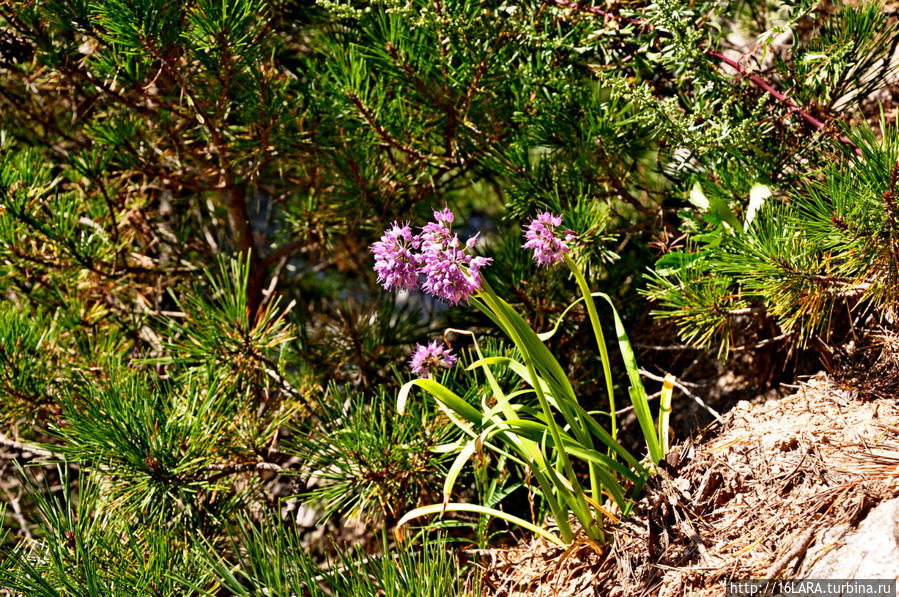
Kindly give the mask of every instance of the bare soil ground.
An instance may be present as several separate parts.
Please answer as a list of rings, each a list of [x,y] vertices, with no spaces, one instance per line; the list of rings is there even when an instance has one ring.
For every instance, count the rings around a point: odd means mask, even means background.
[[[619,525],[613,545],[601,548],[583,539],[566,551],[538,539],[511,549],[490,550],[485,563],[484,594],[496,597],[522,595],[721,596],[728,578],[799,578],[837,544],[841,531],[858,523],[873,506],[899,494],[899,403],[894,395],[872,394],[836,383],[823,373],[797,387],[794,394],[780,399],[740,402],[715,425],[693,440],[676,446],[640,503],[637,514]]]

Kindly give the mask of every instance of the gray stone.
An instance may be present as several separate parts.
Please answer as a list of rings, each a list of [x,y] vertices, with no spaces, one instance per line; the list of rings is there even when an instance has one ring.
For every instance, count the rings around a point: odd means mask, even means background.
[[[857,529],[840,537],[835,546],[802,575],[806,578],[839,579],[882,579],[893,578],[899,580],[899,498],[895,498],[882,503],[868,513]],[[818,539],[818,547],[825,548],[833,541],[834,534],[823,532]]]

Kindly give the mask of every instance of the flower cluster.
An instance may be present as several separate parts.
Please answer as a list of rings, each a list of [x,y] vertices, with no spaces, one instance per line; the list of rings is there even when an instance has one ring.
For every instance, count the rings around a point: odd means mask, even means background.
[[[370,247],[375,259],[374,271],[378,274],[378,281],[386,289],[410,290],[416,287],[418,278],[417,269],[418,260],[412,251],[418,247],[418,241],[413,235],[408,223],[401,225],[395,221],[393,226],[383,234],[380,240]]]
[[[375,269],[380,284],[386,289],[412,290],[420,285],[424,291],[441,299],[452,305],[467,302],[470,296],[481,289],[480,269],[490,263],[493,259],[482,257],[475,257],[470,254],[478,239],[476,235],[463,244],[450,229],[455,216],[448,208],[434,213],[434,221],[426,224],[418,235],[413,234],[408,224],[401,225],[397,222],[370,248],[375,257]]]
[[[538,265],[546,267],[560,263],[564,259],[564,254],[570,251],[568,244],[577,237],[570,229],[564,231],[564,240],[556,236],[558,227],[562,225],[562,217],[551,214],[548,210],[539,214],[529,222],[524,231],[526,242],[522,248],[532,249],[534,258]]]
[[[457,363],[457,357],[448,349],[435,340],[426,345],[418,344],[410,362],[412,372],[424,378],[427,378],[434,374],[439,368],[451,368]]]

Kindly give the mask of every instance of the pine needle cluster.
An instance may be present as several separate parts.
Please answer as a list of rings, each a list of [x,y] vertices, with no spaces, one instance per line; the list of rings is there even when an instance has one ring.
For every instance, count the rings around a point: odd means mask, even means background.
[[[434,210],[449,206],[484,234],[477,248],[495,259],[484,278],[538,330],[549,329],[573,298],[576,286],[559,270],[540,269],[522,249],[521,223],[548,208],[579,234],[572,246],[589,282],[616,300],[636,345],[655,332],[645,313],[674,322],[681,340],[726,354],[746,344],[840,342],[840,329],[871,316],[894,321],[899,286],[899,130],[877,98],[895,76],[896,25],[878,4],[683,0],[600,5],[570,1],[363,0],[9,0],[0,2],[0,496],[5,506],[0,544],[0,587],[16,596],[186,595],[456,595],[466,591],[453,543],[484,546],[502,526],[485,518],[438,521],[445,534],[424,541],[397,542],[391,527],[409,509],[439,501],[441,476],[464,442],[444,413],[419,402],[402,415],[394,407],[414,346],[459,326],[477,332],[486,357],[513,356],[514,349],[489,336],[487,319],[420,296],[377,293],[369,246],[392,222],[425,221]],[[491,506],[543,524],[547,500],[520,498],[530,481],[523,469],[478,453],[476,466],[459,474],[456,485]],[[601,408],[605,390],[598,358],[589,348],[590,322],[576,309],[548,343],[591,411]],[[471,404],[489,400],[486,382],[460,366],[441,381]],[[466,336],[447,332],[446,337],[466,365]],[[371,539],[348,548],[354,523]],[[498,367],[499,383],[513,385],[517,378]],[[301,524],[311,511],[315,529]]]

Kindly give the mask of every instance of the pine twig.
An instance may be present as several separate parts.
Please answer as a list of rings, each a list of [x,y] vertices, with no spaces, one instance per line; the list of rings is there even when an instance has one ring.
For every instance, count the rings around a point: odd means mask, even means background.
[[[688,388],[678,381],[676,380],[671,383],[688,397],[698,404],[702,408],[711,414],[719,423],[724,423],[721,414],[706,404],[700,397],[692,393]],[[655,381],[665,382],[664,377],[658,376],[641,367],[639,370],[640,374]]]
[[[814,525],[803,533],[791,549],[771,565],[764,576],[765,580],[774,580],[784,570],[791,560],[802,556],[811,544],[818,526]]]
[[[208,466],[208,471],[218,471],[207,479],[208,483],[214,481],[226,476],[243,472],[258,471],[271,471],[280,473],[287,469],[276,463],[264,462],[247,462],[230,465],[219,464]]]
[[[67,459],[63,454],[43,449],[32,445],[8,438],[5,434],[0,433],[0,445],[25,453],[26,452],[40,456],[62,460]]]

